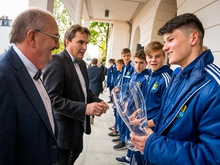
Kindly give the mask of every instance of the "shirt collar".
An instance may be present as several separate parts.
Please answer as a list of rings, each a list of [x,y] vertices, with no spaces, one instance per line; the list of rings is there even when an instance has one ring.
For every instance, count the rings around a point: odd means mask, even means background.
[[[73,63],[80,63],[81,60],[78,60],[73,57],[73,55],[71,55],[71,54],[66,48],[66,50],[68,53]]]
[[[37,72],[38,70],[34,64],[20,51],[16,45],[13,45],[12,47],[14,50],[16,52],[23,63],[31,77],[33,78]]]

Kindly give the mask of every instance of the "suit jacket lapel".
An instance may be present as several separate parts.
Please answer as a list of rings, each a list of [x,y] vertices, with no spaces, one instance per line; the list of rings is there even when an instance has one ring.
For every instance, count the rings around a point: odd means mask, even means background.
[[[81,83],[76,70],[74,64],[67,51],[65,49],[64,54],[66,58],[67,62],[69,65],[73,73],[73,75],[77,75],[73,77],[75,77],[79,87],[80,87],[81,92],[83,92],[82,85],[81,87]],[[84,77],[85,80],[85,77],[84,72],[83,74],[80,64],[79,66],[81,71]]]
[[[21,84],[26,92],[33,105],[37,111],[39,115],[42,119],[50,133],[55,137],[52,130],[48,115],[43,102],[39,93],[32,79],[29,74],[24,65],[18,56],[13,50],[11,47],[11,49],[12,53],[9,53],[9,57],[11,62],[12,62],[12,66],[14,66],[17,77],[21,83]]]

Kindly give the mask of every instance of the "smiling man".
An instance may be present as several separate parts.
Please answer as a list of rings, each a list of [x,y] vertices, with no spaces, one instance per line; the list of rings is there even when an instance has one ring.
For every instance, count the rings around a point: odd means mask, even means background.
[[[146,59],[151,71],[149,78],[148,87],[146,93],[146,102],[148,109],[148,119],[151,119],[156,116],[158,112],[161,105],[161,102],[162,96],[169,83],[171,79],[172,72],[173,72],[169,67],[168,65],[164,65],[165,57],[165,52],[163,51],[163,47],[164,45],[157,41],[152,41],[147,45],[145,49]]]
[[[0,132],[0,164],[3,165],[47,165],[55,164],[57,156],[58,150],[56,139],[57,131],[57,126],[54,121],[54,117],[52,111],[50,99],[40,79],[42,69],[44,69],[48,62],[52,60],[51,51],[59,47],[58,39],[59,39],[57,23],[51,14],[45,11],[34,8],[23,11],[17,16],[13,22],[10,37],[10,42],[14,44],[0,57],[0,123],[1,127]]]
[[[90,119],[90,115],[101,116],[109,107],[105,102],[98,98],[93,94],[89,88],[89,81],[86,64],[83,60],[84,55],[87,49],[87,45],[89,38],[90,33],[88,29],[77,24],[72,26],[67,30],[65,34],[64,39],[65,50],[57,55],[53,55],[53,60],[49,63],[45,69],[44,76],[44,82],[52,103],[53,109],[55,113],[55,119],[58,125],[58,140],[57,140],[59,149],[57,162],[57,165],[72,165],[75,161],[83,149],[83,137],[84,131],[87,135],[91,133]]]
[[[220,156],[219,152],[220,148],[220,92],[220,70],[217,66],[213,64],[214,58],[210,50],[203,51],[202,48],[204,33],[204,29],[202,24],[195,14],[187,13],[176,17],[167,22],[158,32],[159,35],[163,35],[165,44],[163,48],[169,59],[170,64],[177,64],[181,66],[181,71],[178,72],[171,81],[163,97],[162,104],[156,124],[154,132],[150,129],[147,130],[148,134],[147,136],[139,137],[131,133],[131,138],[137,148],[144,153],[144,157],[148,164],[164,165],[177,164],[186,164],[205,165],[209,164],[216,165],[220,163]]]

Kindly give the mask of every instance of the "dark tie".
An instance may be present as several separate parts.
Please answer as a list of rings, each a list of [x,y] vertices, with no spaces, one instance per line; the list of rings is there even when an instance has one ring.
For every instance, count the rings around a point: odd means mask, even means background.
[[[41,76],[42,75],[42,71],[38,70],[34,77],[33,76],[34,80],[38,80]]]
[[[81,60],[77,60],[74,58],[73,62],[79,64],[80,64]]]

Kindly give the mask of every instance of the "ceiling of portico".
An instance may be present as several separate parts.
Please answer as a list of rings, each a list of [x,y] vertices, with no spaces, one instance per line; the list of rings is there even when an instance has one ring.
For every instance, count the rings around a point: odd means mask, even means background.
[[[132,21],[135,17],[141,10],[146,4],[149,0],[85,0],[83,8],[83,16],[88,19],[94,21],[102,21],[106,22],[117,21],[127,21],[132,22]],[[105,10],[109,10],[109,16],[107,17],[105,17]]]

